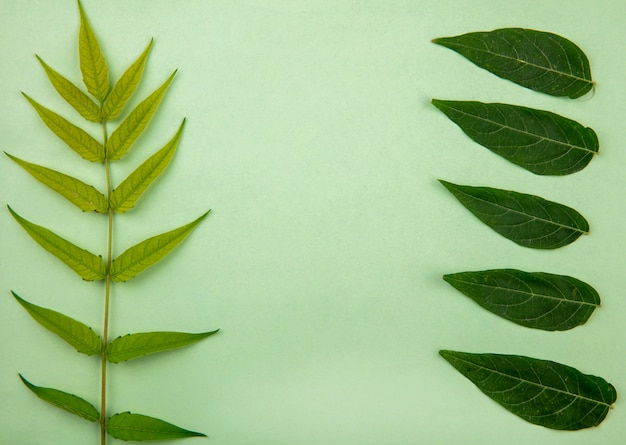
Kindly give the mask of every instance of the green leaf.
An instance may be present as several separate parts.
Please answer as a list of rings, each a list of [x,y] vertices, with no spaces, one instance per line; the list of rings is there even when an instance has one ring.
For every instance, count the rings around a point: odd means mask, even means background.
[[[117,282],[123,282],[134,277],[163,258],[182,242],[210,212],[210,210],[197,219],[188,224],[168,232],[149,238],[130,248],[124,252],[112,262],[111,269],[111,278]]]
[[[14,297],[31,316],[35,320],[47,329],[56,334],[72,346],[79,352],[90,356],[100,354],[102,350],[102,341],[98,335],[94,333],[92,329],[84,324],[58,312],[32,304],[23,299],[12,291]]]
[[[60,194],[79,208],[84,211],[93,211],[101,213],[108,213],[108,205],[106,197],[92,186],[88,185],[77,179],[54,170],[22,160],[5,152],[7,156],[23,168],[35,178],[39,181]]]
[[[475,384],[481,391],[508,410],[529,422],[549,428],[560,430],[578,430],[599,425],[604,419],[617,396],[616,389],[602,378],[584,374],[574,368],[555,362],[514,355],[486,354],[475,354],[443,350],[439,353],[463,375]]]
[[[104,104],[102,113],[105,120],[110,121],[118,117],[128,100],[135,90],[140,81],[153,41],[151,40],[147,47],[139,57],[124,73],[115,85]]]
[[[440,182],[469,210],[479,219],[498,233],[520,245],[527,247],[541,249],[555,249],[571,243],[583,234],[589,233],[589,225],[583,216],[572,208],[532,195],[486,187],[474,187],[454,184],[441,180]]]
[[[132,173],[112,192],[111,199],[111,206],[116,212],[121,213],[125,212],[133,208],[136,202],[157,177],[163,172],[170,162],[177,148],[181,136],[185,121],[183,120],[175,136],[161,149],[143,163]]]
[[[61,139],[73,150],[86,160],[94,162],[102,162],[104,159],[104,147],[90,135],[80,128],[72,124],[56,113],[42,106],[24,93],[23,94],[34,108],[44,123]]]
[[[572,120],[550,112],[512,105],[496,103],[484,103],[472,101],[448,101],[433,99],[432,103],[463,130],[471,139],[512,162],[538,175],[566,175],[583,169],[599,150],[598,138],[594,131]]]
[[[106,352],[108,360],[113,363],[117,363],[150,354],[184,347],[190,345],[199,341],[218,332],[218,330],[200,333],[162,332],[154,332],[131,334],[117,338],[108,345]]]
[[[532,273],[511,269],[500,269],[472,272],[466,272],[444,275],[444,280],[484,308],[500,316],[523,326],[550,331],[561,331],[571,329],[585,323],[600,304],[600,298],[595,289],[588,284],[572,277],[538,272]]]
[[[92,94],[101,104],[105,99],[109,90],[109,77],[108,68],[98,42],[80,2],[78,1],[80,16],[79,40],[78,42],[79,48],[80,68],[85,86],[90,94]]]
[[[77,396],[65,392],[50,388],[36,386],[28,381],[20,374],[20,378],[25,385],[36,395],[43,400],[51,404],[83,418],[89,421],[94,422],[98,421],[100,417],[98,410],[90,403]]]
[[[154,114],[174,76],[176,72],[175,70],[164,83],[133,109],[129,115],[124,120],[111,135],[106,144],[106,155],[109,160],[117,160],[127,153],[129,149],[145,128]]]
[[[117,439],[128,441],[164,440],[193,437],[206,437],[205,434],[184,429],[159,419],[143,415],[128,412],[116,414],[106,420],[106,430],[108,434]]]
[[[92,122],[100,122],[100,110],[98,105],[81,90],[71,82],[54,70],[48,65],[38,56],[36,56],[46,73],[53,86],[60,95],[85,119]]]
[[[67,241],[44,227],[34,224],[18,215],[11,207],[7,206],[12,215],[30,236],[46,250],[53,254],[71,268],[85,280],[88,281],[100,280],[104,279],[106,273],[103,259]]]
[[[433,42],[453,50],[465,57],[476,65],[489,71],[498,76],[533,90],[556,96],[567,96],[577,98],[589,92],[594,86],[587,57],[581,49],[571,41],[553,33],[517,28],[504,28],[488,32],[475,32],[453,37],[436,38]]]

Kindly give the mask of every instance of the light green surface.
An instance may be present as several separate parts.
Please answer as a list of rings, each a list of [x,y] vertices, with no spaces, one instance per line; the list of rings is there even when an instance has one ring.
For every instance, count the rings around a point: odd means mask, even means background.
[[[149,132],[113,172],[116,183],[173,135],[184,115],[189,121],[173,164],[135,210],[116,218],[115,251],[184,223],[211,207],[214,211],[175,254],[134,281],[113,287],[112,335],[152,330],[222,331],[217,335],[187,349],[110,367],[110,412],[131,411],[158,417],[208,434],[213,445],[536,444],[621,444],[626,433],[626,410],[620,399],[600,428],[573,433],[557,432],[527,424],[489,400],[436,354],[439,349],[520,354],[554,360],[605,378],[626,392],[626,299],[624,295],[626,152],[624,148],[626,5],[622,0],[590,2],[580,0],[382,1],[84,0],[84,5],[116,79],[154,36],[155,41],[143,84],[133,102],[155,89],[175,67],[180,70]],[[35,245],[6,212],[0,212],[0,352],[0,442],[4,444],[97,443],[97,426],[38,401],[19,381],[18,371],[35,384],[67,390],[98,404],[98,360],[77,354],[30,319],[8,292],[13,289],[31,302],[65,312],[100,331],[102,285],[81,282],[72,271]],[[0,148],[24,159],[62,170],[102,188],[105,177],[99,165],[86,164],[46,129],[19,91],[79,122],[49,84],[34,54],[74,81],[80,82],[76,45],[78,14],[73,0],[1,1]],[[602,152],[584,171],[564,178],[536,177],[473,143],[429,102],[431,98],[510,103],[553,111],[593,127],[599,134]],[[526,27],[558,33],[575,41],[588,54],[597,88],[594,97],[575,101],[544,96],[490,75],[451,51],[430,43],[431,38],[509,26]],[[536,332],[497,318],[451,288],[440,278],[443,273],[507,267],[572,275],[595,286],[604,302],[586,326],[564,333]],[[558,251],[533,251],[513,244],[482,225],[437,182],[438,177],[462,184],[491,186],[536,194],[574,207],[590,220],[591,234]],[[104,252],[106,222],[98,215],[84,214],[36,182],[7,158],[0,161],[0,199],[30,220],[47,226],[91,251]]]

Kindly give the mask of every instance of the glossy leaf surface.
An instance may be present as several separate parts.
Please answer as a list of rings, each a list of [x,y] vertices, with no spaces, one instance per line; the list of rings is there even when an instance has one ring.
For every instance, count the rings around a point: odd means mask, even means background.
[[[105,276],[105,267],[103,259],[73,244],[57,235],[51,231],[41,226],[35,224],[21,217],[8,206],[10,212],[16,220],[32,238],[46,250],[53,254],[76,272],[86,281],[102,280]]]
[[[592,90],[593,85],[589,63],[586,54],[571,41],[553,33],[519,28],[504,28],[488,32],[474,32],[452,37],[436,38],[433,42],[453,50],[465,57],[476,65],[504,78],[530,89],[555,96],[566,96],[577,98]]]
[[[184,429],[159,419],[143,415],[126,412],[114,415],[106,420],[106,430],[108,434],[117,439],[128,441],[164,440],[193,437],[206,437],[205,434]]]
[[[101,104],[105,99],[109,90],[109,75],[107,65],[99,44],[79,0],[78,4],[80,13],[79,46],[79,50],[80,68],[85,86],[90,94],[92,94]]]
[[[150,354],[184,347],[195,343],[218,332],[217,330],[214,331],[199,333],[167,332],[153,332],[130,334],[122,337],[118,337],[109,344],[106,351],[107,358],[110,362],[117,363]]]
[[[101,353],[102,349],[102,341],[98,335],[93,332],[93,330],[84,324],[58,312],[32,304],[23,299],[14,292],[11,293],[33,319],[52,332],[56,334],[76,349],[77,351],[87,355],[96,355]]]
[[[515,355],[485,354],[475,354],[443,350],[439,353],[463,375],[475,384],[481,391],[508,410],[529,422],[549,428],[560,430],[578,430],[599,425],[604,419],[617,397],[616,389],[602,378],[584,374],[574,368],[550,361]]]
[[[432,103],[463,130],[471,139],[512,162],[538,175],[565,175],[579,171],[587,165],[599,149],[598,137],[594,131],[572,120],[547,111],[506,104],[469,101],[448,101],[433,99]]]
[[[209,213],[208,211],[197,219],[188,224],[168,232],[147,239],[136,245],[131,247],[114,260],[111,267],[111,277],[114,281],[121,282],[126,281],[134,277],[163,258],[182,242]]]
[[[570,329],[585,323],[600,304],[600,297],[593,287],[573,277],[538,272],[532,273],[511,269],[501,269],[472,272],[466,272],[444,275],[442,279],[486,309],[500,316],[523,326],[550,331],[561,331]]]
[[[33,393],[43,400],[51,404],[83,418],[89,421],[94,422],[98,421],[100,417],[98,410],[91,404],[83,399],[74,395],[56,389],[36,386],[28,381],[20,374],[21,380]]]
[[[589,225],[583,216],[575,210],[564,205],[543,199],[537,196],[487,187],[476,187],[452,184],[446,181],[440,180],[443,185],[469,210],[479,219],[498,233],[520,245],[527,247],[541,249],[555,249],[571,243],[582,235],[589,232]]]
[[[136,202],[153,182],[165,169],[169,164],[178,146],[184,125],[184,120],[174,137],[161,149],[142,164],[133,172],[112,192],[111,199],[111,206],[116,212],[121,213],[125,212],[133,208]]]
[[[50,188],[60,194],[79,208],[84,211],[93,211],[103,213],[108,212],[108,205],[106,197],[92,186],[85,183],[77,179],[54,170],[38,165],[27,162],[9,154],[4,153],[11,159],[19,165],[36,179]]]

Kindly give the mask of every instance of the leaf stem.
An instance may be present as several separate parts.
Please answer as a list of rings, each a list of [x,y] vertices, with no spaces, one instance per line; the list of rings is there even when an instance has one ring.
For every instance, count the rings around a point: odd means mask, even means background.
[[[113,224],[113,210],[110,205],[111,197],[111,183],[110,164],[107,158],[105,148],[105,158],[104,163],[105,169],[108,209],[107,247],[106,266],[104,312],[103,321],[103,335],[102,340],[103,344],[101,356],[101,386],[100,441],[101,445],[106,445],[106,396],[107,374],[107,362],[106,351],[108,343],[109,310],[110,302],[111,275],[110,272],[112,260],[112,246]],[[106,148],[107,135],[106,120],[102,120],[103,144]]]

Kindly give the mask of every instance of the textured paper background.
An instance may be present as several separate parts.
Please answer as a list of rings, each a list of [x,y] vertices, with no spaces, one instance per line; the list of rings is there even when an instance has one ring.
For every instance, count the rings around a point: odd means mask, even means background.
[[[171,257],[129,283],[113,287],[112,335],[153,330],[222,330],[220,334],[188,349],[110,367],[109,410],[146,413],[208,434],[213,445],[520,444],[580,445],[621,443],[626,432],[626,411],[620,399],[600,428],[573,433],[556,432],[527,424],[489,400],[436,354],[439,349],[520,354],[558,361],[607,378],[619,391],[626,390],[626,299],[624,293],[626,154],[624,148],[626,7],[623,1],[454,1],[144,0],[83,1],[115,80],[154,36],[155,44],[135,104],[178,68],[176,79],[148,132],[112,172],[116,183],[170,138],[185,115],[188,120],[179,153],[166,173],[133,211],[116,218],[115,253],[149,236],[182,225],[212,207],[213,213]],[[65,389],[98,404],[99,361],[76,353],[29,318],[9,294],[10,288],[34,303],[61,311],[100,330],[102,285],[82,282],[72,271],[35,245],[6,212],[0,212],[0,400],[0,443],[96,444],[97,426],[40,402],[19,383],[18,371],[37,384]],[[20,94],[20,90],[74,121],[81,121],[53,90],[35,58],[35,52],[72,81],[80,82],[76,44],[78,17],[75,1],[33,0],[26,2],[4,0],[0,2],[0,110],[0,148],[20,157],[61,170],[102,188],[104,177],[101,166],[82,161],[51,134]],[[579,120],[599,132],[602,152],[584,171],[564,178],[536,177],[477,146],[428,102],[433,98],[511,103],[545,109]],[[497,78],[446,49],[430,43],[431,38],[510,26],[528,27],[557,33],[576,41],[589,56],[597,89],[594,97],[575,101],[544,96]],[[593,284],[604,302],[586,326],[564,333],[535,332],[504,321],[481,309],[440,280],[443,273],[503,267],[569,274]],[[513,244],[481,225],[435,179],[473,185],[487,185],[540,195],[575,207],[591,221],[591,234],[558,251],[533,251]],[[100,215],[82,214],[6,159],[0,161],[0,201],[93,252],[105,252],[105,221]]]

